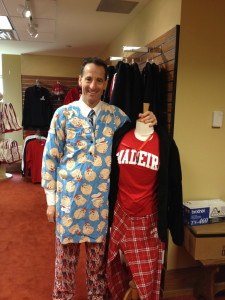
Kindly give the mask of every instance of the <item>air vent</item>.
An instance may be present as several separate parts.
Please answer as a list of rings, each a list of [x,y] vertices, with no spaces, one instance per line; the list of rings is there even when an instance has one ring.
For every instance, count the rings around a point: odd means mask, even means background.
[[[99,11],[113,13],[129,14],[136,6],[139,3],[137,2],[130,1],[112,0],[101,0],[98,7],[97,6],[97,11]]]

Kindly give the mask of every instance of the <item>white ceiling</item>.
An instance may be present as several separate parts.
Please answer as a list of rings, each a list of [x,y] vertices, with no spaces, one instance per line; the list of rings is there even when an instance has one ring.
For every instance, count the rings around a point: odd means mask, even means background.
[[[75,57],[98,56],[115,38],[121,31],[151,0],[81,0],[30,0],[33,17],[33,22],[37,25],[37,29],[39,33],[38,38],[35,39],[29,36],[27,29],[28,20],[21,17],[17,11],[17,6],[20,4],[24,5],[26,0],[0,0],[0,15],[7,15],[10,19],[18,39],[14,41],[8,40],[0,40],[0,53],[7,54],[24,54],[49,55]],[[133,2],[138,2],[134,9],[129,13],[121,13],[97,11],[100,2],[105,7],[113,8],[121,6],[133,5]]]

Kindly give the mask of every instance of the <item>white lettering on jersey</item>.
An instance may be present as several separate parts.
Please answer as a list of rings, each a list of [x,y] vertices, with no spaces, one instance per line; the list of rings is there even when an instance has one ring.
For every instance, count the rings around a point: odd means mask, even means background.
[[[130,149],[131,154],[129,162],[129,164],[134,164],[135,166],[136,162],[136,158],[135,160],[136,156],[136,150],[132,149],[131,151]]]
[[[138,157],[137,164],[144,167],[146,166],[146,162],[144,161],[144,157],[148,154],[144,151],[138,151],[140,152],[135,155],[139,154],[138,155]]]
[[[116,154],[117,158],[119,164],[121,164],[122,154],[123,156],[124,150],[122,150]]]
[[[121,164],[128,164],[129,162],[128,157],[129,153],[129,149],[126,149],[123,157],[121,161]]]
[[[154,170],[158,170],[158,168],[159,158],[156,156],[152,154],[152,159],[151,168]]]
[[[125,149],[127,150],[122,150],[116,153],[117,159],[119,164],[135,164],[144,167],[152,169],[157,171],[159,168],[159,157],[151,153],[144,151],[137,151],[133,149]]]
[[[152,155],[153,154],[149,153],[148,154],[146,165],[147,168],[150,168],[150,163]]]

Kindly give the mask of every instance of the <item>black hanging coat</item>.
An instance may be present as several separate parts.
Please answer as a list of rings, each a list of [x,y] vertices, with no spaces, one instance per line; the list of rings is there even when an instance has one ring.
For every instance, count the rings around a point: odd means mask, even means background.
[[[143,111],[143,106],[141,100],[141,75],[137,64],[129,64],[121,61],[117,64],[116,71],[116,78],[111,98],[109,103],[118,107],[122,109],[129,117],[132,123],[135,123],[139,113]]]
[[[49,127],[53,114],[52,106],[50,100],[50,93],[46,88],[40,87],[36,86],[29,87],[26,89],[25,94],[23,112],[22,126],[26,129],[30,127],[35,127],[40,128]]]

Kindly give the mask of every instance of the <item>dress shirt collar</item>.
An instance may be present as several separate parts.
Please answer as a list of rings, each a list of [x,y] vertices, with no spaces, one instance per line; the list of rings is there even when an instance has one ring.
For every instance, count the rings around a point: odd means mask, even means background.
[[[93,109],[95,112],[96,117],[97,117],[101,109],[102,101],[99,102],[95,107],[91,108],[82,100],[82,95],[78,101],[76,101],[77,103],[77,107],[78,105],[80,109],[82,114],[86,116],[88,116],[89,112]]]

